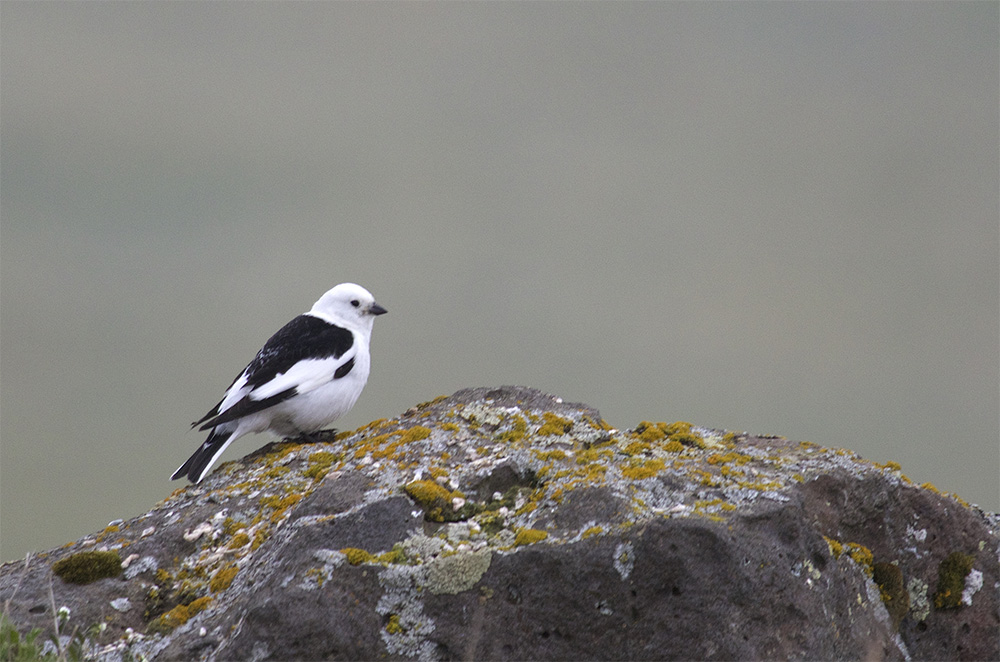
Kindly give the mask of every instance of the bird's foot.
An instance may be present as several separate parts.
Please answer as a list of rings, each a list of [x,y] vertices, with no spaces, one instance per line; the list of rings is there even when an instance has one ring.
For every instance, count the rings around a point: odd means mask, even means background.
[[[329,429],[325,430],[321,430],[310,433],[301,432],[298,436],[286,438],[282,441],[300,443],[319,443],[333,441],[338,433],[337,429]]]

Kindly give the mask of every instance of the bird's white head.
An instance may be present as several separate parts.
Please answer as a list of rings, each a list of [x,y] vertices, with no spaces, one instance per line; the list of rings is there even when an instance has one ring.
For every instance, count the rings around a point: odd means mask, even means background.
[[[346,325],[350,327],[371,330],[375,316],[383,314],[388,311],[378,304],[371,293],[363,287],[353,283],[342,283],[327,291],[313,306],[309,312],[313,315],[332,322]]]

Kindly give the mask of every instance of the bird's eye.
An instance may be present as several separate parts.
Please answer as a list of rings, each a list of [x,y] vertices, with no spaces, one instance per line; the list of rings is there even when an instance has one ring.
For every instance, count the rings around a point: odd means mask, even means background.
[[[361,305],[360,304],[359,300],[355,299],[350,302],[353,307],[357,308]]]

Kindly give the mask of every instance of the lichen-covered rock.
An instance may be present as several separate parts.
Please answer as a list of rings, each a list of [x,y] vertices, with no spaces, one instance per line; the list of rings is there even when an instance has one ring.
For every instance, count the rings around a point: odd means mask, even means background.
[[[89,654],[101,660],[432,659],[998,659],[1000,572],[997,519],[929,486],[914,486],[894,464],[872,465],[851,453],[778,438],[643,421],[630,430],[612,430],[596,410],[521,387],[464,390],[319,444],[278,443],[223,466],[199,485],[183,487],[142,517],[114,523],[94,536],[1,568],[0,597],[20,630],[53,628],[53,609],[69,606],[72,626],[88,635]],[[95,574],[87,584],[68,583],[52,573],[82,552],[117,552],[122,573]]]

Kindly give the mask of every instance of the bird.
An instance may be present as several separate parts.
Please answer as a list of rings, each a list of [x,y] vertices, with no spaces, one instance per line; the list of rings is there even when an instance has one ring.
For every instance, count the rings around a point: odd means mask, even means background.
[[[271,336],[254,358],[230,385],[221,401],[191,427],[210,431],[206,440],[171,476],[172,481],[185,476],[195,485],[201,481],[224,450],[235,440],[249,433],[272,432],[284,438],[298,436],[310,441],[317,440],[312,435],[351,409],[365,386],[370,372],[370,339],[375,317],[387,312],[365,288],[353,283],[341,283],[323,294],[308,312],[297,316]]]

